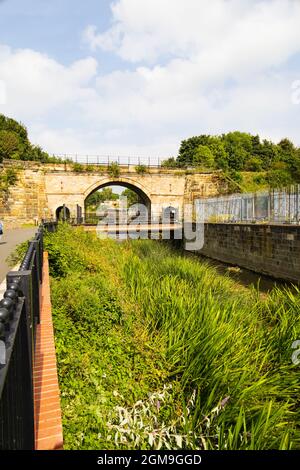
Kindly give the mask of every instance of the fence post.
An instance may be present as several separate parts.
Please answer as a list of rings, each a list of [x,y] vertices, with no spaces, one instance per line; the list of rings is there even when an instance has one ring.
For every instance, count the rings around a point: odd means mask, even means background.
[[[29,367],[25,369],[23,377],[26,382],[26,389],[27,399],[26,399],[28,410],[26,410],[26,415],[28,412],[28,438],[30,443],[31,433],[33,440],[33,448],[34,446],[34,410],[33,387],[33,367],[35,344],[35,320],[33,312],[33,297],[32,270],[25,270],[27,271],[10,272],[6,275],[8,289],[15,279],[19,279],[20,292],[23,298],[23,309],[20,327],[23,338],[23,346],[27,345],[25,354],[27,355],[26,363],[28,360]],[[24,330],[26,330],[26,335],[24,334]]]
[[[27,322],[24,298],[19,296],[17,302],[14,308],[14,314],[10,321],[5,343],[6,345],[6,365],[0,371],[0,450],[34,450],[34,405],[33,382],[33,365],[31,353],[31,345],[27,330]],[[11,273],[14,275],[19,276],[19,273]]]

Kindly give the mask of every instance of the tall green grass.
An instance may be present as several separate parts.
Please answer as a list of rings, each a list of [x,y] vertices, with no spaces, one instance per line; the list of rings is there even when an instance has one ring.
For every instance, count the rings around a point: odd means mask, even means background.
[[[299,307],[300,303],[299,291],[282,291],[275,289],[264,301],[254,292],[239,288],[230,279],[216,274],[214,269],[194,259],[183,258],[166,247],[148,241],[132,243],[134,255],[124,266],[124,278],[138,304],[142,307],[143,313],[152,331],[159,330],[167,347],[167,357],[174,375],[181,378],[182,386],[187,395],[193,389],[197,389],[196,404],[192,417],[195,430],[205,435],[207,449],[285,449],[299,446],[299,411],[298,406],[300,386],[298,368],[291,363],[292,342],[300,337]],[[220,404],[219,414],[209,421],[209,433],[205,429],[211,410]]]
[[[300,338],[299,310],[300,298],[298,289],[282,291],[276,288],[267,296],[261,297],[255,289],[245,289],[226,276],[219,275],[214,268],[197,259],[183,257],[168,246],[154,241],[134,241],[120,244],[98,239],[92,234],[63,227],[55,234],[49,235],[46,240],[53,280],[52,294],[61,389],[63,397],[64,428],[69,448],[92,448],[98,445],[102,448],[178,448],[182,447],[212,449],[281,449],[300,448],[299,413],[299,368],[292,363],[292,342]],[[156,396],[161,396],[161,404],[155,408]],[[136,429],[137,418],[144,424]],[[125,415],[127,424],[120,426]],[[159,431],[153,434],[155,425]]]

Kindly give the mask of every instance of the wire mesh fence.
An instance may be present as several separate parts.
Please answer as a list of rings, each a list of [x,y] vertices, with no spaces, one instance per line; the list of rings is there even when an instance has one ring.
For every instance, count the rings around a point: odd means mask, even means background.
[[[283,224],[300,224],[300,194],[299,196],[300,185],[294,185],[287,188],[255,193],[241,194],[236,194],[219,197],[196,200],[196,210],[199,217],[206,222],[216,223],[225,222],[223,223],[253,222]]]

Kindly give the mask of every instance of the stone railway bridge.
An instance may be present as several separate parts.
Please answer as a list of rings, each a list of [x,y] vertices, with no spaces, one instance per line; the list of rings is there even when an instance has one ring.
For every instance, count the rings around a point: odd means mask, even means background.
[[[123,185],[136,191],[147,206],[151,208],[153,221],[158,219],[164,214],[164,210],[171,207],[176,209],[180,218],[184,205],[190,203],[194,200],[218,195],[224,191],[220,177],[216,174],[187,173],[183,171],[162,169],[149,169],[147,173],[142,175],[137,173],[134,167],[122,167],[118,178],[112,178],[105,167],[86,167],[84,172],[74,172],[73,165],[59,164],[37,164],[39,163],[5,161],[2,166],[4,169],[15,168],[18,174],[17,183],[11,187],[0,204],[0,219],[4,220],[6,228],[14,224],[31,223],[36,219],[55,218],[58,209],[65,205],[72,218],[76,218],[78,206],[82,208],[82,216],[86,198],[96,190],[111,184]],[[196,252],[200,254],[227,263],[236,265],[277,278],[300,283],[300,225],[278,225],[266,223],[261,224],[241,223],[204,223],[204,247]]]
[[[80,207],[84,216],[85,199],[92,193],[97,190],[113,184],[121,185],[136,192],[151,212],[153,219],[158,220],[163,214],[165,209],[175,208],[180,219],[184,204],[192,203],[194,199],[214,196],[219,194],[222,184],[221,180],[217,174],[197,173],[159,168],[148,169],[145,174],[139,174],[133,166],[120,166],[120,177],[112,177],[109,173],[108,168],[94,166],[85,166],[84,171],[75,172],[72,164],[44,164],[29,162],[16,162],[9,160],[2,163],[3,169],[12,168],[16,170],[18,177],[17,183],[10,188],[0,205],[0,217],[7,223],[12,224],[16,221],[20,223],[31,223],[37,219],[55,218],[58,209],[65,205],[71,218],[78,216],[78,207]]]

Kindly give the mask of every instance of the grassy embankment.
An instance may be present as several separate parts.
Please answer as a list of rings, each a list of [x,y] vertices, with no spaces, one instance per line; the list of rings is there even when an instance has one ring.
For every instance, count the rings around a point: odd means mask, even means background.
[[[300,338],[299,306],[300,298],[297,291],[287,292],[274,291],[263,300],[254,290],[244,289],[199,260],[184,257],[159,242],[141,241],[119,244],[112,241],[99,240],[91,233],[62,226],[57,233],[46,236],[46,248],[49,252],[52,280],[52,298],[62,403],[65,447],[69,449],[148,449],[152,448],[229,449],[277,449],[300,448],[299,411],[299,367],[292,364],[292,342]]]

